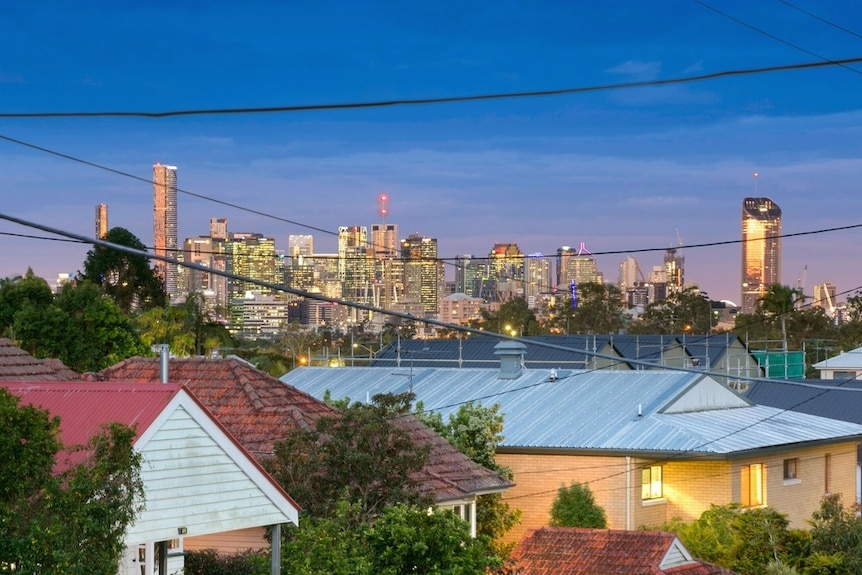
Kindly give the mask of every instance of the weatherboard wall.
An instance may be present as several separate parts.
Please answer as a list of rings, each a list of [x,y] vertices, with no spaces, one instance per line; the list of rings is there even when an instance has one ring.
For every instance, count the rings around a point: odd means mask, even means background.
[[[283,502],[276,502],[277,490],[269,490],[262,473],[248,460],[243,461],[238,448],[232,449],[212,435],[221,432],[213,425],[203,425],[183,407],[173,410],[163,423],[139,448],[143,457],[141,474],[146,490],[145,508],[128,531],[126,539],[131,542],[177,538],[180,528],[184,528],[188,536],[201,535],[296,521],[295,510],[286,509]]]

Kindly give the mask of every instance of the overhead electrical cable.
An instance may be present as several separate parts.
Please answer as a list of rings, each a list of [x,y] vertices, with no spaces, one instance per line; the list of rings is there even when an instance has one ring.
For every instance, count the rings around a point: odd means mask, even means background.
[[[760,74],[838,66],[857,72],[847,65],[862,62],[862,56],[839,59],[829,59],[789,43],[734,18],[698,0],[693,0],[704,6],[774,39],[816,57],[822,61],[729,70],[667,79],[648,80],[555,89],[481,94],[460,96],[394,99],[373,101],[260,107],[195,109],[164,111],[108,111],[32,112],[0,112],[0,118],[68,118],[123,117],[163,118],[187,116],[255,114],[287,113],[411,106],[506,99],[545,97],[638,88],[662,86]]]
[[[862,72],[851,67],[847,64],[853,63],[846,60],[835,60],[831,59],[795,44],[748,23],[721,10],[701,0],[691,0],[694,2],[714,12],[739,24],[769,38],[794,49],[815,57],[826,63],[839,66],[856,74],[862,74]]]
[[[821,22],[853,36],[862,40],[862,35],[854,31],[833,22],[787,1],[788,0],[777,0],[785,5],[811,17]]]

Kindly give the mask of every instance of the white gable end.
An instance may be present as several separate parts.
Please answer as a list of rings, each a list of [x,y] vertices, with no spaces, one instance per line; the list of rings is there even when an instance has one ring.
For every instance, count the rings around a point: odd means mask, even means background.
[[[747,400],[710,377],[704,376],[671,400],[659,411],[663,413],[676,413],[745,407],[752,405]]]
[[[186,401],[175,401],[153,425],[140,436],[136,445],[143,458],[141,473],[146,495],[145,507],[128,530],[126,540],[128,545],[149,541],[165,540],[177,537],[179,528],[185,528],[188,536],[202,535],[240,529],[286,523],[297,523],[297,509],[271,481],[206,413],[186,395]]]
[[[682,544],[678,539],[674,539],[673,543],[669,547],[659,566],[659,569],[664,570],[683,565],[689,564],[695,561],[690,553]]]

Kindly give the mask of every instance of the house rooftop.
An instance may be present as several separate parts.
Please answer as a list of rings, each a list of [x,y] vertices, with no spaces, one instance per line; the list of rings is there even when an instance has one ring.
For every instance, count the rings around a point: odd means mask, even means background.
[[[379,393],[413,391],[428,410],[440,412],[445,418],[465,403],[499,404],[505,417],[505,437],[499,446],[500,450],[560,450],[598,454],[608,452],[655,456],[684,453],[715,458],[735,457],[762,448],[854,440],[862,436],[862,426],[755,404],[705,374],[674,371],[624,371],[521,369],[516,378],[501,377],[500,369],[417,368],[403,365],[395,367],[303,367],[287,373],[281,380],[320,398],[328,392],[333,399],[361,400]]]
[[[246,362],[237,358],[219,359],[194,358],[190,359],[170,359],[169,364],[169,380],[187,386],[200,401],[257,459],[272,456],[276,442],[285,437],[290,428],[312,428],[320,417],[337,415],[337,410],[324,402],[255,368]],[[406,430],[415,442],[432,446],[425,468],[415,477],[422,492],[428,494],[438,503],[455,500],[478,494],[503,491],[512,485],[507,479],[475,463],[456,449],[445,439],[412,416],[396,418],[396,423]],[[125,360],[96,374],[87,374],[87,378],[98,381],[131,381],[151,384],[160,383],[161,373],[159,359],[135,357]]]
[[[557,527],[546,527],[541,529],[528,531],[512,552],[516,572],[523,575],[643,575],[733,575],[732,571],[695,559],[674,534],[669,532],[636,530],[630,531]]]
[[[0,381],[65,381],[80,380],[80,375],[65,365],[58,359],[37,359],[15,345],[12,340],[5,338],[0,338]]]

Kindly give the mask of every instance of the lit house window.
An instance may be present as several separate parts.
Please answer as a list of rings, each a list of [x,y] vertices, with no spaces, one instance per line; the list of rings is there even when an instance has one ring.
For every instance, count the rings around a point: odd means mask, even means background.
[[[642,500],[650,500],[659,499],[663,497],[662,486],[662,467],[657,465],[642,469]]]
[[[763,506],[765,502],[763,487],[763,464],[742,465],[740,481],[741,502],[744,507],[752,507]]]
[[[798,462],[798,458],[793,458],[791,459],[785,459],[783,463],[783,477],[785,481],[790,480],[794,480],[798,478],[797,474]]]

